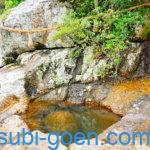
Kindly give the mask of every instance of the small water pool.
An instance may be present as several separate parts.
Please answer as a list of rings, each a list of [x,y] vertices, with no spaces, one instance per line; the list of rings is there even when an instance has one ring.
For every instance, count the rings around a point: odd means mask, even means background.
[[[99,134],[107,128],[118,121],[121,118],[119,116],[111,112],[101,108],[90,107],[84,106],[77,106],[73,105],[69,106],[64,104],[65,103],[57,102],[34,101],[29,104],[29,107],[27,111],[23,116],[24,119],[28,125],[31,130],[32,131],[37,129],[45,133],[47,133],[51,131],[58,132],[59,132],[60,135],[62,132],[69,132],[73,135],[77,132],[81,132],[85,133],[90,132],[95,132]]]

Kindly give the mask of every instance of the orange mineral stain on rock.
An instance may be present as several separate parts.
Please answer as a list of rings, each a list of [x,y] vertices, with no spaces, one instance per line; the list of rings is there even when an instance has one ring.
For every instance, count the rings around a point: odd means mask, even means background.
[[[128,81],[123,83],[119,83],[115,85],[112,86],[110,94],[108,96],[104,102],[102,102],[102,106],[103,105],[107,107],[112,109],[111,110],[115,113],[120,115],[124,115],[130,108],[134,102],[138,100],[140,97],[145,95],[150,94],[150,77],[148,77],[143,79],[137,80]]]
[[[5,101],[1,103],[0,106],[0,113],[2,113],[8,110],[17,103],[19,102],[19,98],[14,95],[12,95],[8,97],[4,100]]]

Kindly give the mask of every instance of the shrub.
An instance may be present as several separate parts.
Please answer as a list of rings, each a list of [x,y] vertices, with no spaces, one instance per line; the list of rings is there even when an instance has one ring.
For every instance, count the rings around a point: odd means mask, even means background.
[[[24,0],[6,0],[5,3],[5,9],[9,9],[14,7],[18,5],[19,3],[23,1]]]
[[[100,49],[98,55],[104,54],[108,58],[110,59],[110,64],[108,64],[108,68],[115,68],[115,74],[117,74],[116,71],[121,60],[121,51],[124,51],[130,44],[130,38],[135,34],[135,29],[139,26],[144,26],[148,17],[150,10],[149,8],[142,8],[136,9],[132,11],[128,11],[128,7],[134,6],[142,3],[144,1],[140,0],[99,0],[101,1],[95,0],[84,0],[81,2],[78,0],[68,0],[73,6],[75,12],[68,14],[64,20],[64,22],[59,29],[57,33],[54,37],[54,40],[66,35],[73,39],[74,42],[83,49],[87,46],[94,45]],[[149,35],[149,31],[148,24],[143,31],[144,37]],[[99,74],[105,75],[101,71]],[[103,69],[107,71],[107,68]]]

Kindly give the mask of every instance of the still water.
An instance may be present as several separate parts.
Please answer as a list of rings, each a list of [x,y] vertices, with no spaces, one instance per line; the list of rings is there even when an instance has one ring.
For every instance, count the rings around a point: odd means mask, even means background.
[[[61,134],[62,132],[66,132],[66,131],[71,133],[74,134],[77,132],[84,132],[82,133],[91,132],[95,132],[98,134],[100,133],[113,124],[120,120],[120,117],[116,115],[113,113],[101,108],[97,108],[84,106],[76,106],[74,105],[70,106],[63,104],[59,102],[47,102],[39,101],[37,102],[31,102],[27,111],[23,116],[29,127],[32,131],[37,129],[45,133],[52,131],[58,132]]]

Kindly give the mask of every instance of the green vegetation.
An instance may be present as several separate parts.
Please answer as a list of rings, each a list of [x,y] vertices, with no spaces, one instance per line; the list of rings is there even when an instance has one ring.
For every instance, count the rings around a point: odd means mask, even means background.
[[[145,39],[149,34],[150,29],[149,28],[149,23],[147,23],[147,19],[149,15],[150,9],[149,7],[140,7],[132,10],[128,10],[128,8],[143,4],[149,1],[143,0],[83,0],[82,2],[79,0],[67,0],[73,5],[74,11],[66,16],[63,23],[57,33],[54,37],[54,41],[55,40],[64,36],[68,36],[73,39],[77,46],[78,46],[83,50],[88,46],[94,46],[98,49],[98,53],[95,54],[99,56],[105,55],[105,58],[108,58],[109,62],[107,66],[102,70],[113,70],[113,76],[117,74],[118,67],[121,61],[122,56],[121,55],[122,51],[125,51],[130,44],[130,39],[135,35],[135,30],[139,27],[143,27],[143,35]],[[104,73],[101,71],[98,73],[100,77],[105,77]]]
[[[80,55],[80,50],[75,50],[77,49],[74,50],[70,53],[69,58],[70,58],[75,61],[76,61],[76,60]]]
[[[5,7],[6,11],[8,9],[10,9],[16,6],[21,2],[24,0],[6,0],[5,3]]]
[[[2,4],[4,8],[0,10],[0,15],[1,13],[0,18],[1,19],[2,19],[6,17],[10,12],[12,8],[16,6],[24,0],[1,0],[0,2],[1,6]]]

